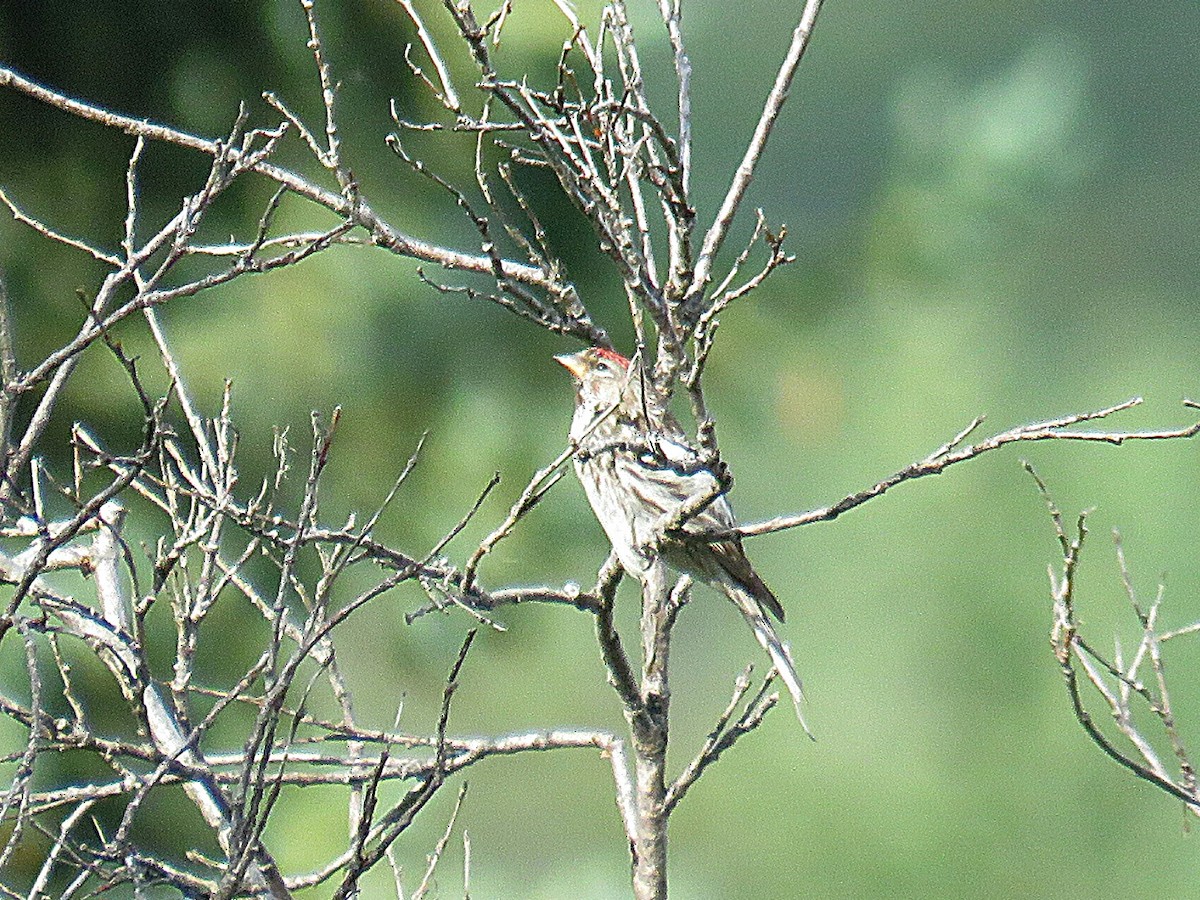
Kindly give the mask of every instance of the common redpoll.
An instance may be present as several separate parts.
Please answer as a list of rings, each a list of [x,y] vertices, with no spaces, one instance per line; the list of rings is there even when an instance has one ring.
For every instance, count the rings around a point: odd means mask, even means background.
[[[683,531],[694,534],[722,532],[737,527],[733,512],[712,471],[702,465],[699,455],[669,410],[664,396],[624,357],[612,350],[595,347],[554,357],[574,376],[578,393],[569,436],[579,445],[573,462],[588,499],[625,571],[644,585],[655,574],[659,557],[672,567],[722,591],[742,613],[788,689],[802,725],[802,689],[787,647],[781,642],[766,612],[783,621],[785,612],[776,597],[751,566],[739,538],[710,542],[665,539],[658,531],[684,506],[712,496],[711,502],[685,522]]]

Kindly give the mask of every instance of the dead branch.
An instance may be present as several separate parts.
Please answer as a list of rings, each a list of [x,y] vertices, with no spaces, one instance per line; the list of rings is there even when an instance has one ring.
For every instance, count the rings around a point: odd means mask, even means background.
[[[1044,481],[1025,463],[1047,507],[1063,557],[1059,572],[1049,569],[1053,618],[1049,641],[1061,671],[1075,718],[1088,737],[1108,756],[1131,773],[1186,804],[1188,811],[1200,816],[1200,793],[1197,789],[1195,768],[1178,726],[1168,690],[1162,649],[1167,640],[1200,631],[1199,623],[1160,633],[1157,625],[1164,595],[1161,583],[1154,601],[1145,611],[1137,599],[1118,533],[1114,535],[1123,586],[1141,630],[1137,651],[1129,661],[1123,659],[1118,642],[1116,655],[1110,660],[1082,635],[1078,613],[1077,580],[1087,529],[1087,512],[1080,513],[1072,530],[1068,528]],[[1085,686],[1090,685],[1111,717],[1120,738],[1111,737],[1097,724]],[[1161,730],[1159,735],[1150,735],[1135,714],[1135,703],[1149,711]],[[1165,742],[1175,760],[1175,771],[1171,771],[1155,744]],[[1148,670],[1151,681],[1147,684],[1143,672]]]
[[[831,505],[800,514],[780,516],[763,522],[739,527],[730,533],[705,535],[701,539],[718,541],[733,536],[749,537],[771,533],[822,521],[829,521],[883,494],[902,483],[941,473],[951,466],[1018,442],[1060,440],[1104,443],[1116,446],[1132,441],[1158,441],[1190,438],[1200,433],[1200,422],[1177,429],[1141,431],[1073,431],[1069,427],[1083,422],[1104,419],[1143,403],[1142,398],[1138,397],[1094,412],[1076,414],[1013,428],[974,444],[960,446],[983,422],[983,417],[977,418],[953,439],[923,459],[913,463],[864,490],[854,493]]]

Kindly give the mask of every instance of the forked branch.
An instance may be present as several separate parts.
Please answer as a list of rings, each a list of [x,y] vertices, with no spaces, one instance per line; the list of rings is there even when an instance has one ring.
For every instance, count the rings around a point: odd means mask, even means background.
[[[1138,600],[1118,532],[1113,532],[1122,583],[1141,632],[1135,652],[1127,658],[1119,642],[1111,659],[1099,651],[1093,642],[1083,636],[1078,612],[1078,577],[1087,530],[1087,511],[1079,514],[1073,528],[1068,528],[1043,479],[1026,463],[1048,510],[1062,554],[1060,572],[1049,569],[1053,615],[1049,641],[1061,671],[1075,718],[1088,737],[1109,757],[1139,778],[1186,804],[1189,812],[1200,817],[1200,792],[1197,788],[1196,771],[1173,708],[1168,687],[1163,651],[1168,641],[1200,633],[1200,621],[1176,629],[1162,629],[1159,624],[1164,592],[1161,583],[1153,601],[1147,606]],[[1118,737],[1108,735],[1092,714],[1095,696],[1113,721]],[[1148,711],[1158,727],[1158,735],[1149,733],[1139,709]],[[1156,745],[1164,744],[1175,760],[1174,771]]]

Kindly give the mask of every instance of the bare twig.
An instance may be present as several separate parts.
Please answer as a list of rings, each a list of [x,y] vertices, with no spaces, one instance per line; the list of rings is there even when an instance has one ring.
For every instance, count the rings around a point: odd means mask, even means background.
[[[723,243],[729,228],[746,192],[788,95],[792,81],[811,38],[815,21],[821,5],[820,0],[806,0],[793,34],[787,53],[779,69],[750,142],[717,214],[705,236],[688,292],[689,302],[694,302],[706,290],[715,257]]]
[[[249,168],[286,187],[294,193],[325,207],[340,217],[350,217],[371,234],[374,243],[398,254],[438,264],[446,268],[488,274],[492,271],[491,259],[458,252],[426,242],[403,233],[386,222],[360,200],[354,204],[339,193],[325,189],[294,172],[266,161],[257,161]],[[93,121],[129,134],[197,151],[214,157],[224,152],[220,143],[173,128],[118,114],[97,106],[74,99],[25,78],[8,66],[0,65],[0,87],[10,87],[51,106],[86,120]],[[542,288],[546,286],[543,274],[535,268],[506,261],[504,268],[506,277]],[[229,155],[234,160],[241,159],[241,152],[233,149]]]
[[[439,839],[429,857],[426,870],[420,883],[412,895],[412,900],[422,900],[427,894],[432,884],[433,875],[449,841],[467,792],[467,783],[464,782],[460,789],[449,817],[444,833]]]
[[[1068,531],[1045,483],[1028,463],[1025,464],[1046,504],[1063,554],[1060,572],[1057,577],[1051,567],[1050,576],[1053,613],[1050,642],[1060,668],[1075,717],[1089,738],[1109,757],[1135,775],[1185,803],[1194,814],[1200,815],[1200,794],[1197,789],[1194,769],[1175,722],[1167,695],[1165,674],[1161,654],[1161,639],[1155,631],[1159,600],[1148,614],[1137,615],[1143,630],[1142,647],[1128,666],[1106,660],[1080,636],[1076,607],[1077,577],[1086,533],[1086,513],[1080,513],[1073,532]],[[1133,718],[1129,700],[1134,694],[1143,698],[1160,723],[1176,757],[1180,774],[1172,775]],[[1103,700],[1130,749],[1125,749],[1101,730],[1090,712],[1081,686],[1083,678],[1090,682]],[[1143,686],[1137,672],[1143,661],[1148,659],[1155,681],[1155,691]],[[1119,558],[1122,577],[1128,596],[1132,597],[1132,583],[1122,554]],[[1110,686],[1105,677],[1115,678],[1116,686]]]
[[[743,736],[758,727],[766,713],[777,703],[777,694],[767,694],[774,677],[768,676],[755,694],[745,705],[737,720],[731,723],[734,712],[749,691],[753,666],[748,666],[736,680],[733,694],[730,701],[694,758],[669,787],[664,801],[668,812],[673,809],[708,767],[714,763]]]
[[[953,440],[923,459],[910,465],[864,490],[854,493],[831,505],[800,514],[780,516],[763,522],[742,526],[728,533],[716,533],[690,538],[711,541],[723,540],[732,535],[749,537],[776,532],[821,521],[829,521],[883,494],[901,483],[940,473],[949,467],[1013,443],[1032,441],[1062,440],[1105,443],[1118,446],[1129,441],[1151,441],[1185,439],[1200,433],[1200,423],[1177,429],[1123,432],[1119,431],[1072,431],[1068,427],[1082,422],[1103,419],[1141,404],[1140,397],[1095,412],[1072,415],[1014,428],[965,447],[957,447],[982,421],[976,419]]]

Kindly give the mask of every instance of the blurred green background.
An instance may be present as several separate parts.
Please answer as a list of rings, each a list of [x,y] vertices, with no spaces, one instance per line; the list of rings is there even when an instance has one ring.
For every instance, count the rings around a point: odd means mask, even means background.
[[[748,236],[754,205],[787,224],[797,262],[725,317],[707,382],[744,521],[827,504],[923,456],[983,412],[986,432],[1145,395],[1124,427],[1179,426],[1198,380],[1200,7],[1192,0],[1139,4],[839,0],[828,5],[730,245]],[[1047,640],[1053,531],[1020,458],[1032,459],[1068,514],[1095,506],[1081,598],[1084,624],[1098,645],[1136,641],[1107,532],[1121,527],[1138,591],[1150,598],[1165,572],[1168,627],[1200,618],[1194,444],[1124,446],[1045,444],[1000,452],[897,491],[835,522],[753,540],[749,551],[790,612],[785,630],[811,694],[812,745],[782,708],[705,777],[672,819],[671,889],[677,898],[904,897],[1194,897],[1198,849],[1181,807],[1107,761],[1075,725]],[[493,307],[438,295],[416,281],[413,264],[373,250],[345,249],[170,306],[163,313],[197,399],[215,414],[224,378],[232,378],[247,486],[269,463],[272,427],[289,425],[303,447],[310,409],[344,408],[325,496],[326,519],[375,508],[423,431],[430,432],[424,461],[380,527],[386,540],[420,553],[457,521],[495,470],[505,479],[450,554],[459,561],[564,442],[572,391],[548,356],[570,346]],[[102,105],[215,137],[227,131],[242,100],[262,125],[272,120],[258,96],[268,88],[317,124],[315,80],[295,2],[6,2],[0,5],[0,58],[31,77]],[[501,760],[475,768],[461,823],[471,835],[473,897],[627,897],[628,863],[605,761],[583,751]],[[475,239],[460,214],[384,149],[390,96],[412,115],[433,114],[402,61],[409,30],[395,2],[318,3],[341,95],[346,154],[372,205],[408,232],[470,249]],[[563,609],[506,610],[507,634],[483,634],[463,676],[451,730],[487,734],[554,725],[622,727],[585,617]],[[797,13],[775,2],[691,2],[684,16],[694,74],[696,188],[702,222],[712,216],[753,125]],[[124,170],[132,140],[0,92],[0,186],[59,230],[113,248],[120,239]],[[457,614],[402,624],[422,598],[408,589],[385,596],[342,633],[342,653],[368,724],[387,726],[402,695],[407,727],[428,730],[443,678],[469,621]],[[681,619],[674,660],[675,765],[685,764],[757,648],[732,611],[705,592]],[[0,259],[17,312],[23,365],[73,334],[80,318],[76,290],[95,291],[101,270],[0,215]],[[590,581],[608,549],[576,483],[568,478],[483,568],[485,584]],[[99,350],[87,356],[47,447],[62,446],[73,416],[118,443],[135,441],[141,423],[117,365]],[[343,841],[344,811],[330,794],[297,795],[272,827],[288,872],[313,867]],[[601,322],[627,341],[624,304],[583,226],[563,214],[557,240],[570,273]],[[521,0],[500,57],[511,68],[550,73],[567,31],[545,3]],[[150,146],[142,168],[147,219],[163,218],[202,183],[207,164],[194,154]],[[1167,660],[1183,732],[1199,748],[1197,647],[1180,645]],[[653,94],[670,104],[669,55],[650,3],[635,3],[636,26]],[[269,188],[245,185],[219,211],[208,236],[250,235]],[[450,811],[449,791],[399,843],[401,861],[416,874]],[[412,141],[451,177],[470,172],[463,143]],[[461,894],[460,847],[439,875],[440,897]],[[298,228],[330,225],[299,204],[284,204],[284,222]],[[636,596],[623,592],[624,624],[632,625]],[[123,340],[153,359],[134,326]],[[446,34],[437,3],[427,18]]]

